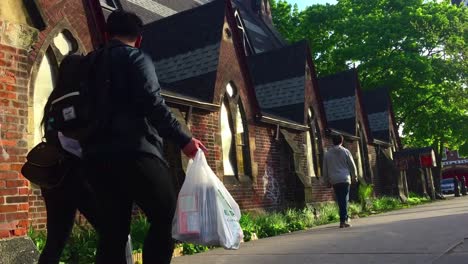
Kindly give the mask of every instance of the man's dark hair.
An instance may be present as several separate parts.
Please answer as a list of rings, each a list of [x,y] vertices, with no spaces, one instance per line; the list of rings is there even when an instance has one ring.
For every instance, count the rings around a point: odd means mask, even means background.
[[[339,145],[343,143],[343,139],[344,140],[342,135],[334,135],[333,134],[332,139],[334,145]]]
[[[118,36],[128,38],[131,40],[135,40],[141,35],[143,27],[143,22],[140,17],[138,17],[135,13],[119,10],[112,12],[109,16],[107,20],[107,31],[110,37]]]

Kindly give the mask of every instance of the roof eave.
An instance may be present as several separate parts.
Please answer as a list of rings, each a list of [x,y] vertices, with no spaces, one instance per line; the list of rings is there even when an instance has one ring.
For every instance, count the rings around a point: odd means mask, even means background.
[[[331,128],[327,128],[327,134],[332,135],[341,135],[349,139],[354,140],[359,140],[360,138],[356,136],[346,132],[339,130]]]
[[[278,125],[278,126],[292,129],[302,131],[308,131],[309,127],[298,123],[281,118],[266,114],[261,114],[257,115],[257,120],[264,123],[269,124]]]
[[[374,144],[379,145],[384,145],[388,147],[392,146],[391,145],[391,143],[384,141],[374,138],[373,141]]]
[[[210,103],[199,100],[181,95],[176,94],[165,91],[160,92],[167,102],[173,103],[179,105],[187,106],[191,106],[197,108],[210,111],[216,111],[220,109],[220,105]]]

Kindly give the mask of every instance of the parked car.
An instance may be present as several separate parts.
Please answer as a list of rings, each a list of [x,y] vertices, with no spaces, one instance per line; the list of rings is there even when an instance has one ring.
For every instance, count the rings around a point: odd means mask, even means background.
[[[454,180],[453,178],[445,178],[447,179],[442,179],[441,184],[441,190],[443,194],[454,194],[455,189]],[[459,187],[461,187],[460,185]]]

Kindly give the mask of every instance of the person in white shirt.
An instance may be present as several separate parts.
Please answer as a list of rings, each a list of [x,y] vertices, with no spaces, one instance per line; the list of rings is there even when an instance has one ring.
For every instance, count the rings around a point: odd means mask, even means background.
[[[340,228],[344,228],[352,226],[348,222],[348,215],[347,213],[349,197],[350,185],[352,181],[357,182],[357,178],[356,167],[351,154],[350,151],[342,146],[343,142],[343,136],[339,135],[334,135],[332,139],[334,146],[327,151],[324,157],[323,164],[323,180],[329,187],[333,187],[337,203],[339,207],[340,223]]]

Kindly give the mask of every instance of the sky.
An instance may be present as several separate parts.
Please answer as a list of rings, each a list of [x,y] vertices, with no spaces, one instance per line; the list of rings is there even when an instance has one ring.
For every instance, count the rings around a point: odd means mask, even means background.
[[[289,3],[294,4],[296,3],[301,11],[303,9],[307,6],[309,6],[315,4],[324,4],[328,3],[330,4],[334,4],[338,1],[334,0],[287,0]]]

